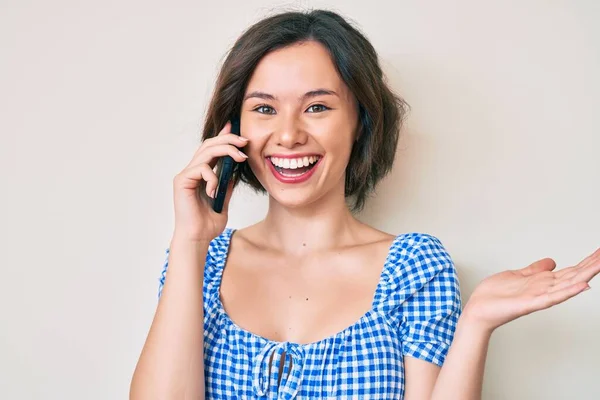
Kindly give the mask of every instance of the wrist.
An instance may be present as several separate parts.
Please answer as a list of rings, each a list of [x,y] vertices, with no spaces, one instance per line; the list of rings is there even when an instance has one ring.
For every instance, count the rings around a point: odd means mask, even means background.
[[[485,319],[477,315],[467,304],[463,310],[459,319],[457,326],[457,330],[460,329],[474,335],[481,337],[490,337],[496,328],[486,323]]]
[[[171,238],[170,247],[179,246],[185,246],[204,247],[208,248],[210,244],[211,240],[209,239],[190,237],[189,235],[181,234],[175,232]]]

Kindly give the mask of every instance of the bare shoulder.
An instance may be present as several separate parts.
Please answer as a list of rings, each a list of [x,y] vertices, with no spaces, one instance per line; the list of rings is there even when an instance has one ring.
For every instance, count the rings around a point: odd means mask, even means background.
[[[237,250],[241,250],[245,251],[253,249],[259,249],[260,243],[256,239],[259,235],[259,223],[239,229],[236,229],[232,235],[231,240],[231,247],[235,247]]]
[[[365,224],[363,230],[360,241],[362,246],[367,247],[389,247],[397,236],[380,230]]]

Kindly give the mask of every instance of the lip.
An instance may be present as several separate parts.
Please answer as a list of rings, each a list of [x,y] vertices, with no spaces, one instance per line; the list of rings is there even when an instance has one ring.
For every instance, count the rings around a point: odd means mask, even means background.
[[[291,154],[287,155],[283,154],[272,154],[265,157],[267,158],[271,158],[271,157],[287,159],[300,158],[304,157],[317,156],[321,158],[322,158],[322,155],[317,153],[298,153],[296,154]]]
[[[291,156],[277,155],[273,155],[265,158],[265,162],[267,163],[269,168],[276,179],[283,183],[290,184],[296,184],[304,182],[308,180],[314,173],[319,166],[324,157],[319,155],[319,159],[315,165],[307,172],[301,176],[293,177],[286,177],[280,174],[275,168],[275,167],[269,159],[270,157],[285,158],[297,158],[306,156],[317,155],[307,153],[303,155],[299,154]]]

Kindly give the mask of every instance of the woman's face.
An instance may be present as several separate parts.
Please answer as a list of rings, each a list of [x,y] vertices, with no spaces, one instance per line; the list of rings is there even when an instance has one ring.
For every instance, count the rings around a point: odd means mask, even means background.
[[[319,43],[311,41],[293,45],[270,53],[259,62],[249,82],[243,101],[241,119],[241,133],[250,140],[245,150],[249,157],[248,162],[257,179],[274,199],[281,204],[290,207],[305,206],[328,194],[335,193],[344,196],[345,171],[355,137],[358,119],[356,100],[339,76],[327,50]]]

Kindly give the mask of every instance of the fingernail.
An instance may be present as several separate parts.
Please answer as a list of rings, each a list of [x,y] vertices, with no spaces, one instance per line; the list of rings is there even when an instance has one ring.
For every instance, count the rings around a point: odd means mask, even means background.
[[[245,158],[248,158],[248,156],[244,153],[240,151],[238,151],[241,156]]]
[[[239,136],[239,139],[243,141],[248,141],[249,139],[245,137]]]
[[[588,290],[592,288],[588,285],[583,291],[587,291]]]
[[[216,193],[216,188],[212,190],[211,193],[211,197],[214,198]]]

